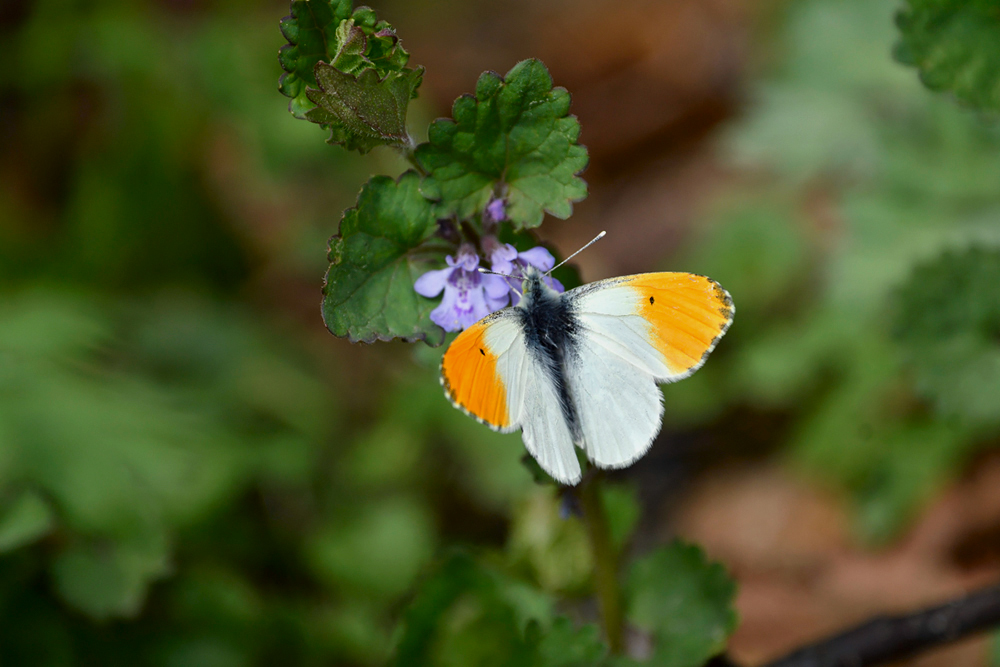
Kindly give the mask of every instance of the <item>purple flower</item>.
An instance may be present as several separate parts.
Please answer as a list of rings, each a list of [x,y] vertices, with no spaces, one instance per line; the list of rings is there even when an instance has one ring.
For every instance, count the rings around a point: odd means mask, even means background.
[[[506,219],[506,205],[503,199],[498,198],[490,201],[486,207],[484,213],[484,223],[494,222],[495,223],[500,222]]]
[[[444,289],[444,296],[440,305],[431,312],[430,319],[447,331],[455,331],[467,328],[486,315],[507,305],[509,287],[502,277],[478,272],[479,257],[472,245],[464,244],[459,249],[456,259],[449,255],[446,259],[449,268],[429,271],[418,278],[414,285],[415,291],[425,297],[435,297]]]
[[[517,293],[520,289],[522,282],[521,278],[529,264],[544,273],[552,269],[555,264],[555,259],[544,247],[538,246],[523,252],[518,252],[515,247],[510,244],[496,245],[490,253],[491,269],[495,272],[511,276],[505,280],[512,291],[512,305],[518,305],[520,298]],[[564,292],[564,287],[559,281],[549,276],[544,276],[544,282],[559,293]]]

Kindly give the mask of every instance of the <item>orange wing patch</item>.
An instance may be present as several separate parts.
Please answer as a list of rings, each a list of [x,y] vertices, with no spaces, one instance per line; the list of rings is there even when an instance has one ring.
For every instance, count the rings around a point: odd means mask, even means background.
[[[447,395],[454,404],[472,416],[492,427],[501,429],[509,426],[509,416],[506,400],[506,387],[497,372],[497,359],[483,338],[487,328],[478,322],[458,336],[445,353],[441,366],[441,379]]]
[[[627,282],[641,293],[640,314],[653,325],[654,344],[664,357],[669,368],[677,373],[686,373],[700,366],[732,322],[734,307],[729,294],[716,282],[706,277],[687,273],[652,273],[635,276]]]

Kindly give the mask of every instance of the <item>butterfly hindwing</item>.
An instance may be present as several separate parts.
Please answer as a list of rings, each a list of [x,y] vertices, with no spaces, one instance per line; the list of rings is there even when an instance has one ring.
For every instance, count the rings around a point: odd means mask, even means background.
[[[629,356],[621,354],[621,347],[609,344],[607,337],[587,330],[584,325],[577,336],[575,361],[567,367],[567,377],[575,403],[582,440],[581,444],[590,459],[602,468],[615,468],[627,466],[647,451],[659,431],[663,412],[662,395],[652,374],[636,366]]]
[[[517,420],[523,431],[522,437],[526,448],[544,470],[557,481],[566,484],[576,484],[581,478],[581,470],[569,426],[566,421],[555,386],[542,364],[532,358],[529,353],[525,358],[524,371],[521,375],[523,401]]]

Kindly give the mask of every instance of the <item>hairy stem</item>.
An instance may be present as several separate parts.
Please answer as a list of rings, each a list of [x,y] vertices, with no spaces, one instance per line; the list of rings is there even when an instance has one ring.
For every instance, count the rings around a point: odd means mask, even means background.
[[[601,494],[601,476],[599,473],[585,478],[579,489],[581,503],[595,565],[595,588],[599,601],[604,629],[611,652],[615,654],[623,654],[623,618],[621,594],[618,577],[617,554],[611,542],[609,525]]]
[[[405,145],[397,147],[400,153],[415,170],[423,176],[427,176],[426,170],[420,165],[415,156],[416,143],[411,136],[407,134]]]

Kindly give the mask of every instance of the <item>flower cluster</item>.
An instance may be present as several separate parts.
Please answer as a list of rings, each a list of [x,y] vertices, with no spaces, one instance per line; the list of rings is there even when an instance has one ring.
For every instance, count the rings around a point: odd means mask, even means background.
[[[520,297],[521,278],[529,264],[544,273],[552,269],[555,264],[554,257],[541,245],[520,253],[512,244],[501,244],[494,236],[483,237],[481,245],[492,271],[504,275],[485,274],[479,271],[480,256],[470,243],[461,243],[455,256],[446,256],[447,268],[429,271],[418,278],[414,285],[415,292],[426,297],[435,297],[444,291],[440,305],[431,312],[430,319],[447,331],[457,331],[467,328],[490,313],[509,305],[518,305]],[[484,213],[498,221],[503,217],[502,200],[494,200]],[[543,281],[558,292],[564,292],[562,283],[546,275]]]
[[[540,246],[535,247],[523,252],[517,251],[515,247],[509,244],[499,245],[490,252],[491,270],[510,277],[505,279],[510,289],[511,305],[516,305],[520,302],[519,290],[522,277],[528,265],[533,266],[543,273],[551,270],[555,264],[554,258],[548,250]],[[547,275],[542,280],[558,292],[563,292],[565,287],[557,280]]]
[[[447,268],[429,271],[418,278],[414,285],[415,291],[425,297],[433,297],[445,291],[441,304],[431,312],[430,319],[447,331],[455,331],[467,328],[486,315],[507,305],[509,286],[503,277],[479,272],[479,257],[472,245],[466,243],[461,245],[456,257],[446,256]]]

